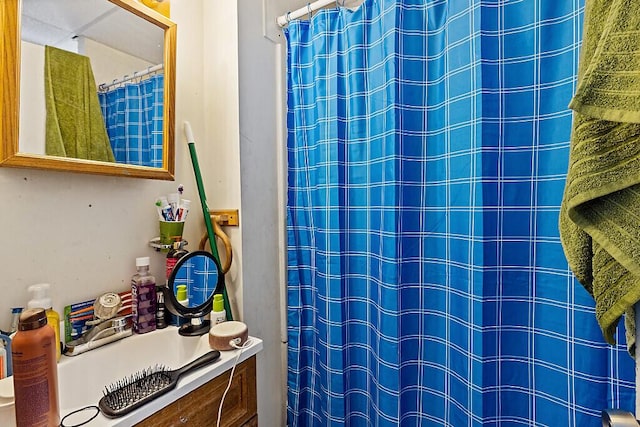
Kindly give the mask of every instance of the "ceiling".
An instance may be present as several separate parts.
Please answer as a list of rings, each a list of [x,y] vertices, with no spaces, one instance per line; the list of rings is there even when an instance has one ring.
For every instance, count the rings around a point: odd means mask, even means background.
[[[106,0],[22,0],[22,10],[21,33],[22,39],[40,45],[61,46],[77,36],[83,36],[113,48],[155,64],[163,63],[164,30]]]

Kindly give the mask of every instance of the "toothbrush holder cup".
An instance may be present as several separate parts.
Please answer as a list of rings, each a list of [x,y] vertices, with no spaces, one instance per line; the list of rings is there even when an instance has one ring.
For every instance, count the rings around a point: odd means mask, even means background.
[[[160,237],[160,245],[171,245],[177,238],[181,238],[183,233],[184,225],[184,221],[159,221]]]

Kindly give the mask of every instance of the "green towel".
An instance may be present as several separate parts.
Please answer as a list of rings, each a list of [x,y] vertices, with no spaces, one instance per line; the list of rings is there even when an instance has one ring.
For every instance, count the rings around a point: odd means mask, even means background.
[[[585,30],[578,76],[578,87],[570,106],[575,112],[572,132],[568,174],[560,214],[559,225],[562,244],[570,266],[579,281],[593,295],[596,305],[596,317],[607,343],[615,343],[614,334],[620,318],[624,313],[628,349],[633,355],[635,351],[635,330],[633,304],[640,300],[640,123],[640,30],[640,0],[587,0],[585,14]]]
[[[115,161],[100,107],[94,78],[89,57],[51,47],[45,46],[45,90],[46,112],[46,135],[45,150],[47,155],[111,162]]]

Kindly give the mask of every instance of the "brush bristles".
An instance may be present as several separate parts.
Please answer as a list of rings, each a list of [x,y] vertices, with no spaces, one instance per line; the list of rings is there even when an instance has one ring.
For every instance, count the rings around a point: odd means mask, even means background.
[[[163,366],[158,365],[153,368],[148,368],[135,374],[128,378],[123,379],[106,387],[103,392],[104,396],[102,400],[104,404],[110,408],[115,412],[121,411],[137,403],[168,386],[171,382],[171,377],[167,368]]]

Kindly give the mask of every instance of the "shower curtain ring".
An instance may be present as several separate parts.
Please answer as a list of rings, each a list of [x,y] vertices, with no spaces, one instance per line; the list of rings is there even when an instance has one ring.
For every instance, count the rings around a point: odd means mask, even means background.
[[[313,16],[313,11],[311,7],[311,3],[307,3],[308,15],[309,15],[309,19],[310,21]]]
[[[288,11],[286,14],[286,21],[287,23],[291,22],[290,13],[292,12]]]

